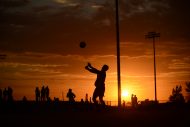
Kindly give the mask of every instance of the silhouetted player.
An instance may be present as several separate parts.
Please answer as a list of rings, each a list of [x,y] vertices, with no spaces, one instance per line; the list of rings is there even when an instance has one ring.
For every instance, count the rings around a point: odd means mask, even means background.
[[[96,99],[98,97],[99,97],[100,103],[104,105],[105,105],[104,101],[103,100],[105,90],[105,86],[106,72],[109,68],[107,65],[103,65],[102,69],[100,70],[95,69],[97,68],[92,67],[90,63],[88,63],[88,65],[84,68],[91,72],[97,74],[97,77],[95,83],[96,88],[95,89],[93,94],[93,98],[92,99],[95,104],[96,104],[98,103]]]
[[[72,92],[72,89],[69,89],[67,94],[67,98],[69,98],[69,102],[75,102],[75,99],[73,99],[77,96]]]

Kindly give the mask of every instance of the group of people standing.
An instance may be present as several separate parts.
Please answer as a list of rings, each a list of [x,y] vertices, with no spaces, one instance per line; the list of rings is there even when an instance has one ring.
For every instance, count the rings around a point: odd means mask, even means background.
[[[105,91],[105,86],[106,72],[109,68],[108,65],[103,65],[101,69],[99,70],[95,68],[89,63],[85,66],[85,68],[86,70],[97,75],[97,77],[94,84],[95,85],[95,89],[94,90],[92,99],[95,104],[98,104],[98,101],[96,100],[99,96],[99,102],[104,105],[105,105],[105,103],[103,99]],[[36,87],[35,92],[35,96],[36,102],[42,101],[46,101],[50,100],[50,99],[49,95],[50,91],[48,87],[49,86],[42,86],[41,91],[39,87]],[[9,86],[7,90],[6,87],[4,91],[3,92],[0,88],[0,98],[3,100],[13,100],[12,92],[13,93],[12,87],[11,89]],[[76,95],[72,92],[72,88],[71,90],[70,88],[67,94],[67,98],[68,97],[70,102],[75,102],[75,99]],[[26,100],[26,98],[24,95],[24,100]]]
[[[0,89],[0,101],[7,102],[12,102],[13,100],[13,89],[10,87],[6,88],[3,89],[5,90]]]
[[[131,97],[131,101],[132,107],[137,107],[138,103],[138,99],[136,95],[132,94]]]
[[[39,87],[36,87],[35,92],[36,98],[36,102],[42,101],[46,101],[50,99],[49,94],[50,93],[49,88],[47,85],[46,87],[44,86],[43,85],[40,91]]]

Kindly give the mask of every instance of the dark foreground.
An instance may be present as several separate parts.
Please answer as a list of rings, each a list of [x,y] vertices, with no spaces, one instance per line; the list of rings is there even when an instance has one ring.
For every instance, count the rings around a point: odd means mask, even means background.
[[[39,127],[37,126],[46,127],[60,127],[79,126],[77,127],[87,126],[91,127],[92,126],[96,127],[100,126],[111,127],[119,127],[123,126],[128,127],[183,127],[190,127],[190,105],[175,106],[177,105],[161,105],[145,107],[139,107],[135,109],[127,107],[127,108],[118,109],[117,107],[96,107],[93,105],[85,105],[77,104],[73,105],[67,104],[61,104],[53,105],[49,104],[48,106],[43,104],[38,105],[36,104],[18,104],[13,107],[5,106],[1,107],[0,114],[0,126],[3,127],[11,126],[12,127]]]

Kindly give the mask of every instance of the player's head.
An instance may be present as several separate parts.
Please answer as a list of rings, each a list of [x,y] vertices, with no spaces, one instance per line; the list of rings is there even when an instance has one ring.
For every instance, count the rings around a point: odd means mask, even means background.
[[[103,65],[102,70],[103,71],[107,71],[109,68],[109,66],[107,65]]]

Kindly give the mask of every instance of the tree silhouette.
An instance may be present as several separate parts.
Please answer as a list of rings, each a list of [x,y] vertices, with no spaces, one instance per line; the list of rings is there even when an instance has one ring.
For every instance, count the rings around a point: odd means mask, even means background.
[[[172,94],[173,95],[170,95],[169,99],[171,102],[178,103],[184,103],[185,102],[184,97],[182,93],[182,87],[180,84],[179,86],[177,85],[174,89],[173,87]]]
[[[190,102],[190,82],[186,82],[186,86],[187,98],[188,102]]]

